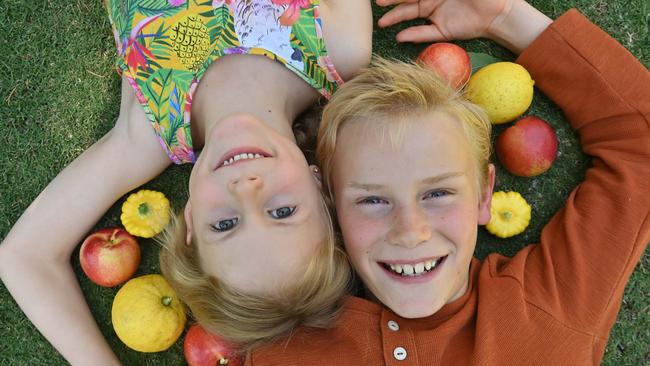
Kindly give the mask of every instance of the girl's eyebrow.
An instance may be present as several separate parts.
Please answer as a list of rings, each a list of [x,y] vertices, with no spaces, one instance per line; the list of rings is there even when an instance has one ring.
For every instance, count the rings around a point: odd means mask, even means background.
[[[450,172],[435,176],[424,178],[421,182],[429,185],[438,183],[445,180],[457,177],[464,176],[466,172]],[[385,187],[381,184],[366,183],[362,183],[353,181],[346,184],[346,188],[358,189],[368,191],[379,190]]]

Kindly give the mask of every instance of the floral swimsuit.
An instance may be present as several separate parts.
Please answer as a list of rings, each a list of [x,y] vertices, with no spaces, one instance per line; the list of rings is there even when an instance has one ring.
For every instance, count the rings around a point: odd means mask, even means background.
[[[190,113],[193,93],[209,65],[223,55],[238,54],[259,54],[279,62],[302,78],[327,98],[343,83],[328,56],[323,37],[319,12],[319,0],[105,0],[116,42],[118,55],[117,64],[122,73],[132,86],[162,145],[173,162],[177,164],[192,162],[196,159],[191,140]]]

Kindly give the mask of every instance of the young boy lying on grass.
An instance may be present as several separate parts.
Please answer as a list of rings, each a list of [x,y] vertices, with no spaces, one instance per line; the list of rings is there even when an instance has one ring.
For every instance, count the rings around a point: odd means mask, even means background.
[[[328,331],[300,330],[287,340],[252,351],[246,364],[283,365],[327,364],[340,365],[599,365],[621,302],[625,285],[650,238],[650,74],[630,53],[573,9],[554,22],[523,1],[475,1],[433,1],[405,2],[379,21],[382,26],[426,14],[436,27],[412,29],[401,36],[418,40],[486,36],[520,54],[516,61],[528,69],[540,90],[556,102],[580,137],[583,149],[593,160],[584,182],[574,189],[564,206],[543,229],[539,243],[525,247],[511,259],[494,253],[482,262],[473,257],[478,226],[488,223],[495,176],[494,166],[490,164],[490,124],[483,112],[422,68],[412,65],[380,61],[340,89],[324,111],[317,152],[325,183],[335,203],[346,250],[367,291],[368,299],[349,298],[336,328]]]

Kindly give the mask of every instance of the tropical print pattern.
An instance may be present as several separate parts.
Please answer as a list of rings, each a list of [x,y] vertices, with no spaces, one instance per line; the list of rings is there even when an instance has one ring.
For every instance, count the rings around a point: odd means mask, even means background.
[[[322,32],[322,24],[319,13],[319,0],[105,0],[117,48],[117,66],[133,88],[161,143],[172,161],[177,164],[194,162],[196,158],[191,140],[190,113],[193,93],[209,65],[224,54],[259,54],[281,63],[298,75],[328,99],[342,82],[327,54]]]

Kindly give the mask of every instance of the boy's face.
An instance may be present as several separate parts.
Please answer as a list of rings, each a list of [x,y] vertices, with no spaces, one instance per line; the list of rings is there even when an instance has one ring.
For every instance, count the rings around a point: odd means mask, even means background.
[[[469,268],[477,237],[477,225],[486,224],[490,217],[489,209],[495,169],[490,165],[489,188],[478,193],[478,174],[471,151],[460,124],[445,113],[433,112],[412,117],[406,127],[401,144],[391,144],[390,138],[381,139],[381,133],[372,120],[351,122],[339,132],[333,163],[332,181],[338,217],[347,251],[355,268],[368,288],[378,300],[402,317],[411,318],[426,317],[436,312],[444,305],[463,295],[467,288]]]

